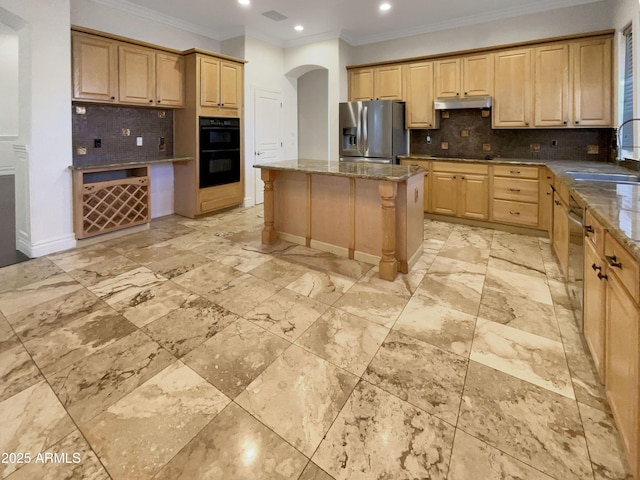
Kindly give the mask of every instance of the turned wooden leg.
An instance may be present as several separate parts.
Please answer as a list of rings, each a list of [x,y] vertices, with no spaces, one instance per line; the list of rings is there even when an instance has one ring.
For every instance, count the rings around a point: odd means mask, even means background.
[[[262,244],[273,244],[277,239],[277,233],[274,227],[274,188],[273,184],[276,174],[275,170],[263,169],[261,171],[261,177],[264,183],[264,228],[262,232]]]
[[[397,193],[397,182],[380,181],[379,186],[379,193],[381,198],[382,224],[382,253],[379,265],[379,277],[383,279],[392,281],[396,278],[398,270],[398,264],[395,256],[396,242],[396,207],[395,200]]]

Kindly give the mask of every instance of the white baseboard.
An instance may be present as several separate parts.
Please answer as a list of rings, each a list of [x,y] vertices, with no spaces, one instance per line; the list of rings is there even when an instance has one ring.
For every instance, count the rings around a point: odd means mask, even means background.
[[[11,175],[15,175],[15,167],[11,166],[0,166],[0,176]]]
[[[27,241],[23,238],[18,238],[16,248],[30,258],[35,258],[62,251],[74,248],[76,247],[76,241],[74,233],[60,238],[35,243],[34,244]]]

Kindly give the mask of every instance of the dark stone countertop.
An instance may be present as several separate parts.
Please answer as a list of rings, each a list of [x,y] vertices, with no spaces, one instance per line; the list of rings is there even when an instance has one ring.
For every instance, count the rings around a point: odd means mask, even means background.
[[[194,157],[171,157],[173,158],[168,158],[144,160],[115,161],[111,163],[84,165],[73,165],[69,166],[69,169],[74,170],[94,170],[107,169],[105,170],[114,169],[120,167],[125,168],[127,167],[160,164],[165,163],[170,163],[184,161],[190,161],[194,160]]]

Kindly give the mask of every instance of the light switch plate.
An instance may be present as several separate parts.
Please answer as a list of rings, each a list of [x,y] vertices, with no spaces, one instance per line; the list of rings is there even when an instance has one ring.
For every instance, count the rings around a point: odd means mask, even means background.
[[[596,155],[599,154],[599,146],[597,145],[588,145],[587,148],[587,154],[593,155],[592,154]]]
[[[137,138],[136,136],[136,145],[140,147],[143,146],[143,138],[142,136],[138,136]]]

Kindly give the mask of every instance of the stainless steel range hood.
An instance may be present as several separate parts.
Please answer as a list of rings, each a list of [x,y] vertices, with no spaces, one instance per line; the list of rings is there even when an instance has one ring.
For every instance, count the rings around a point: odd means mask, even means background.
[[[478,96],[476,97],[461,97],[439,98],[434,101],[435,110],[469,109],[482,109],[491,108],[492,100],[491,96]]]

